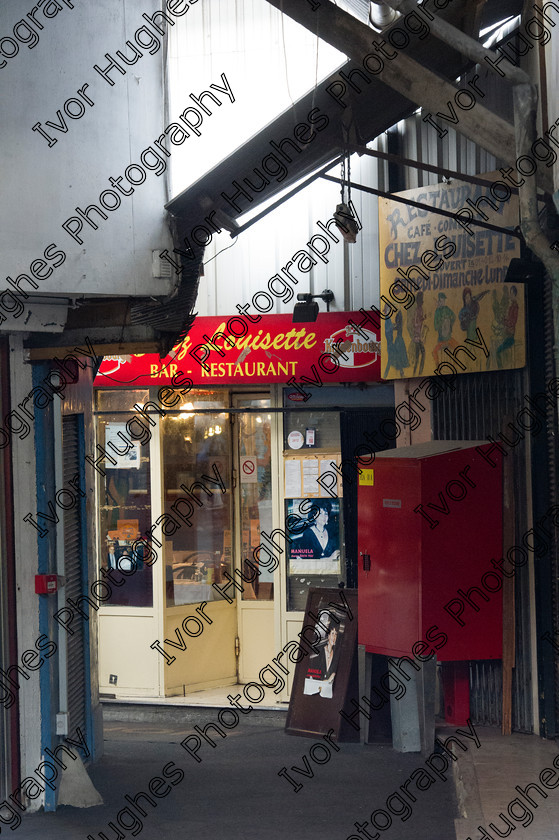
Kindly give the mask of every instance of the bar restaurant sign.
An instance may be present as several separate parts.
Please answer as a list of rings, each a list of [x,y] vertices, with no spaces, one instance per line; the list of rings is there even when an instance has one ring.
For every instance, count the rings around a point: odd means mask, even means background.
[[[271,383],[308,382],[319,385],[318,375],[323,382],[380,381],[379,335],[367,324],[356,329],[349,323],[361,324],[364,316],[359,312],[320,313],[315,323],[292,323],[292,314],[263,315],[256,324],[237,316],[197,317],[188,335],[163,360],[156,354],[143,354],[127,356],[105,356],[95,380],[95,386],[112,387],[127,385],[142,387],[153,385],[182,385],[188,377],[196,386],[238,383]]]

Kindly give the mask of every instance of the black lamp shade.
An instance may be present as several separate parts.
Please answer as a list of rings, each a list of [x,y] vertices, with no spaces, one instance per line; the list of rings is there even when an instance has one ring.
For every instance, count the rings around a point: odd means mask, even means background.
[[[317,302],[312,300],[308,302],[300,302],[295,304],[293,314],[292,323],[316,322],[319,310],[319,306]]]

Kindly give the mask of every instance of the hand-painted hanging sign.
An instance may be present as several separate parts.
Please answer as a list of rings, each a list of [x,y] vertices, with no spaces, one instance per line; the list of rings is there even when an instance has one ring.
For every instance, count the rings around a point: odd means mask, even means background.
[[[398,195],[458,214],[459,218],[451,219],[385,198],[379,199],[379,233],[383,379],[403,379],[455,372],[464,373],[523,367],[526,353],[524,292],[522,284],[503,283],[511,259],[519,256],[519,243],[512,230],[518,223],[518,200],[500,180],[491,188],[455,181],[449,183],[409,190]],[[472,227],[471,219],[483,219],[499,227],[501,231]],[[492,173],[483,177],[496,181]]]

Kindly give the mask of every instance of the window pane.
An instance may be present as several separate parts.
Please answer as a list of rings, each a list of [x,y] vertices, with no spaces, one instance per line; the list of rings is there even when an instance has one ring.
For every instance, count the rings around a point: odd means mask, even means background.
[[[166,575],[166,605],[171,606],[221,599],[212,587],[212,583],[220,583],[226,570],[231,573],[232,559],[232,545],[230,461],[230,439],[228,415],[223,412],[198,413],[196,408],[215,408],[224,406],[223,396],[218,392],[189,392],[180,412],[168,414],[161,422],[162,437],[163,483],[165,521],[163,538]]]
[[[346,570],[343,528],[342,499],[330,499],[310,497],[305,499],[290,498],[285,500],[285,512],[286,532],[290,531],[292,538],[289,543],[287,574],[287,607],[289,611],[304,611],[309,587],[337,587],[340,582],[346,582]],[[325,452],[320,456],[328,461],[328,453],[338,453],[341,447],[340,426],[340,416],[338,412],[320,410],[326,406],[334,407],[353,397],[350,401],[360,403],[363,399],[361,392],[334,386],[322,389],[320,394],[313,394],[315,410],[295,408],[289,398],[289,391],[284,391],[284,455],[312,455],[314,451]],[[308,447],[304,444],[299,450],[290,448],[288,438],[291,431],[299,431],[306,442],[306,429],[314,429],[314,446]]]
[[[137,417],[137,413],[132,410],[127,412],[104,415],[97,418],[98,443],[108,454],[99,466],[105,473],[100,482],[100,567],[113,585],[111,598],[104,602],[108,606],[115,605],[141,607],[152,607],[152,557],[145,543],[139,543],[140,536],[145,534],[151,524],[151,507],[149,442],[151,435],[146,426],[145,437],[133,439],[127,423]],[[147,392],[116,390],[99,395],[98,405],[112,404],[112,408],[132,409],[135,402],[143,405],[147,398]],[[142,424],[137,421],[131,428],[133,434],[138,437]]]
[[[96,389],[97,403],[97,411],[124,411],[133,410],[134,404],[138,404],[142,406],[149,400],[149,393],[148,389],[131,391],[118,388],[107,390]]]
[[[298,410],[296,411],[286,411],[284,415],[284,450],[293,451],[288,444],[288,436],[293,430],[301,433],[304,441],[306,438],[306,429],[314,429],[314,447],[307,447],[304,443],[301,453],[308,448],[309,454],[315,449],[340,451],[340,437],[339,414],[335,412],[309,411]]]
[[[271,439],[271,416],[264,411],[270,407],[270,399],[248,399],[238,401],[239,407],[262,408],[262,413],[239,414],[239,454],[241,549],[241,560],[248,559],[255,563],[253,552],[261,543],[260,533],[264,532],[269,534],[272,529]],[[243,584],[244,590],[241,596],[243,600],[273,600],[273,573],[261,563],[258,566],[260,574],[252,583]],[[263,547],[259,555],[260,561],[266,562],[266,551]],[[253,463],[257,466],[255,471],[250,471]],[[251,577],[249,569],[244,577]],[[270,559],[269,566],[274,567]],[[247,465],[246,458],[251,458]]]

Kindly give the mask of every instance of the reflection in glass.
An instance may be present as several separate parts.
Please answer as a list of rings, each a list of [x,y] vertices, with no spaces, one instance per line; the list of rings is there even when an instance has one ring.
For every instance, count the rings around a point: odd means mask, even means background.
[[[218,391],[191,391],[185,403],[179,406],[179,413],[169,413],[161,422],[161,441],[163,465],[163,483],[165,519],[162,523],[166,577],[166,606],[175,606],[219,599],[219,595],[212,587],[212,583],[221,583],[225,571],[231,571],[232,560],[231,545],[230,439],[227,413],[223,412],[198,413],[197,409],[226,408],[222,394]]]
[[[262,414],[248,413],[239,415],[240,506],[241,556],[243,562],[248,559],[258,566],[259,574],[252,583],[243,583],[244,591],[241,596],[243,600],[273,600],[273,572],[264,566],[267,562],[272,569],[275,564],[264,547],[259,554],[259,561],[255,561],[253,554],[254,549],[261,545],[260,533],[270,533],[272,529],[271,440],[271,416],[264,411],[270,406],[270,399],[247,399],[238,401],[239,407],[262,408]],[[247,568],[244,578],[249,578],[253,576]]]
[[[334,530],[336,537],[335,552],[331,546],[324,545],[332,559],[328,562],[317,553],[317,546],[310,533],[306,539],[304,531],[313,526],[320,505],[328,505],[328,500],[322,498],[286,499],[285,504],[286,523],[295,522],[294,514],[301,517],[296,507],[302,505],[304,524],[300,527],[293,526],[292,537],[289,547],[289,563],[287,579],[287,611],[304,611],[309,587],[336,587],[341,582],[346,582],[346,570],[341,499],[329,503],[327,530]],[[339,452],[341,447],[340,426],[340,416],[338,412],[322,410],[318,406],[313,410],[293,409],[286,388],[284,395],[284,455],[294,455],[294,450],[289,447],[288,436],[293,431],[300,431],[305,438],[307,429],[315,429],[314,447],[303,446],[296,454],[312,454],[317,451]],[[338,403],[346,403],[351,396],[354,403],[359,403],[365,398],[357,391],[350,392],[338,387],[331,387],[323,391],[316,399],[322,399],[323,405],[333,407]],[[317,522],[318,530],[322,530],[322,522]]]
[[[151,526],[151,509],[149,441],[148,429],[140,439],[133,439],[130,428],[137,437],[142,425],[126,426],[138,414],[132,409],[135,403],[142,405],[148,400],[148,392],[117,389],[113,391],[99,391],[97,397],[98,410],[123,412],[98,416],[97,421],[98,444],[108,453],[105,459],[99,466],[105,474],[100,480],[100,555],[99,563],[103,579],[107,580],[112,590],[112,596],[103,603],[107,606],[151,607],[153,603],[152,586],[152,565],[153,555],[149,555],[146,545],[137,541]]]

